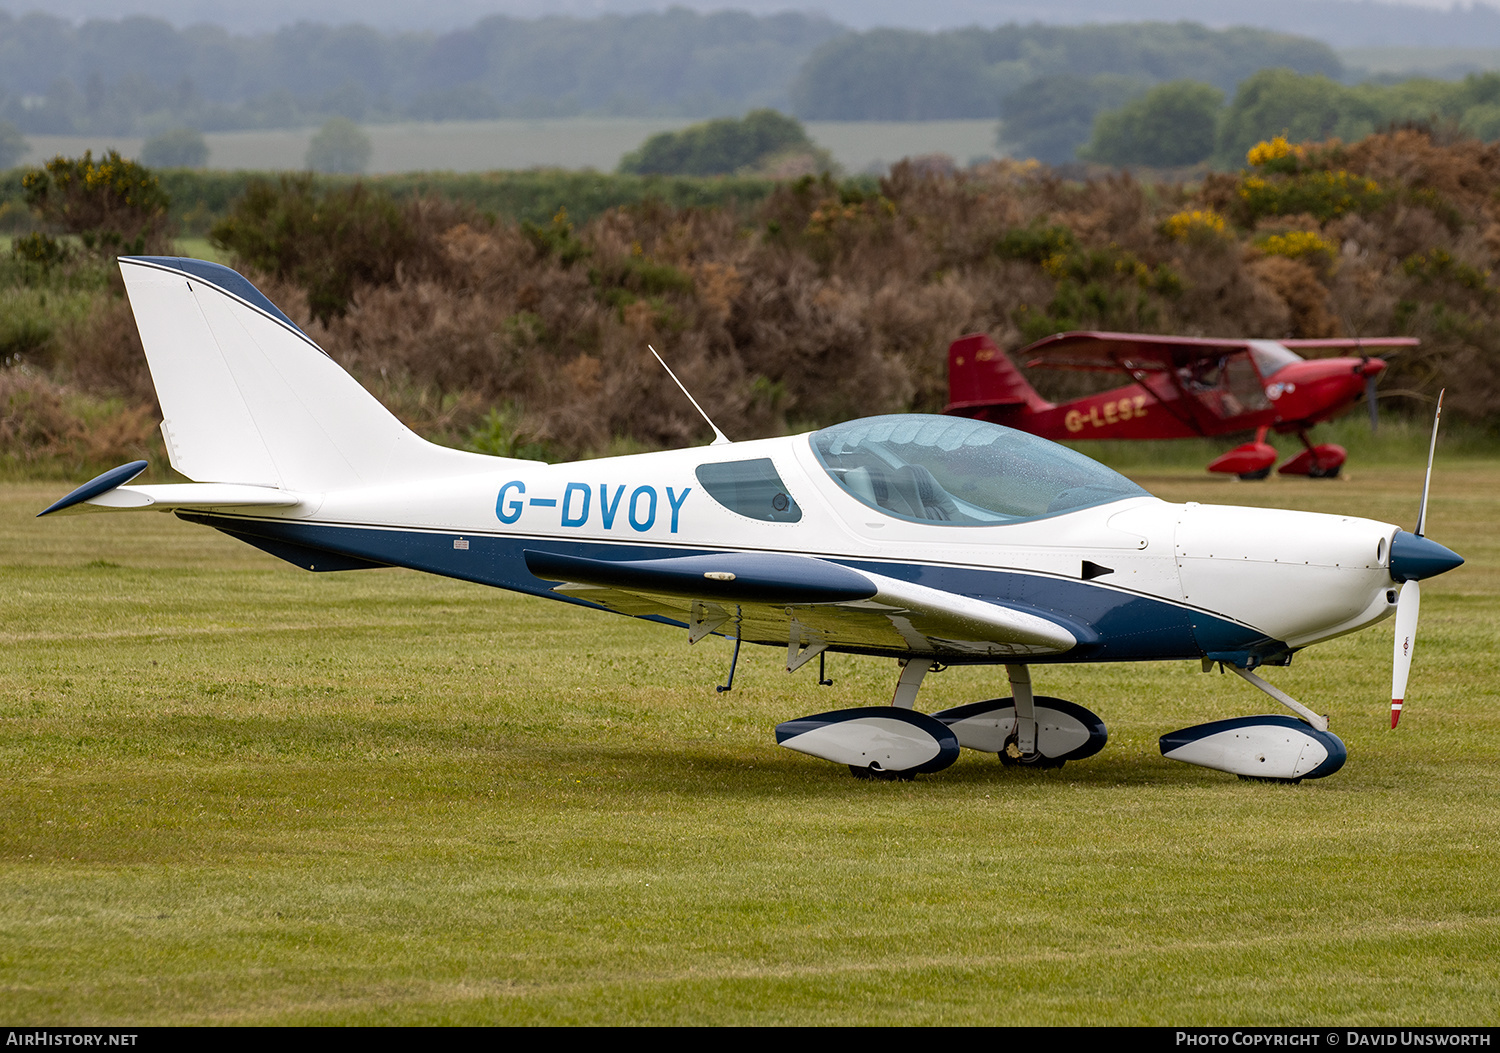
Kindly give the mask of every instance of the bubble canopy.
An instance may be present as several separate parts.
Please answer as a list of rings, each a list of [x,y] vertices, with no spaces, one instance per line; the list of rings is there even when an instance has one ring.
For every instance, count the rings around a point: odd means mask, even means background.
[[[991,526],[1047,517],[1120,500],[1149,495],[1147,491],[1102,464],[1046,439],[987,422],[947,416],[910,414],[858,419],[812,433],[810,444],[827,472],[846,492],[869,507],[899,519],[957,526]]]

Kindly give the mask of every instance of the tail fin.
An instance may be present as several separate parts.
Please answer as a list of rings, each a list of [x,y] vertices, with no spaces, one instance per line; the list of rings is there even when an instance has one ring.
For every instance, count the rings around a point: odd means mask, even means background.
[[[986,333],[966,335],[953,342],[949,349],[949,404],[943,412],[971,416],[987,408],[1025,407],[1038,412],[1052,408],[1051,404],[1042,398]]]
[[[323,491],[479,472],[493,466],[495,459],[433,445],[411,432],[240,274],[218,264],[183,258],[123,257],[119,261],[163,413],[162,431],[173,468],[196,482],[246,483],[303,491]]]

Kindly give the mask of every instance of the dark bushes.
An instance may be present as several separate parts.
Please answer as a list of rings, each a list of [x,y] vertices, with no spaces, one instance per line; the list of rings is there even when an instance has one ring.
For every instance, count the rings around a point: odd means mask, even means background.
[[[319,185],[308,175],[282,177],[278,183],[259,181],[252,183],[226,219],[213,226],[211,240],[257,270],[297,283],[306,291],[311,314],[323,322],[344,312],[357,286],[386,284],[394,279],[399,265],[413,265],[423,246],[408,213],[386,194],[371,190],[361,183],[343,186]]]
[[[903,164],[877,187],[825,178],[788,181],[752,209],[674,208],[658,202],[616,208],[577,226],[560,210],[551,222],[512,226],[435,197],[396,201],[368,188],[320,189],[299,179],[259,185],[222,236],[268,295],[417,431],[449,442],[559,457],[708,440],[708,429],[645,349],[654,343],[726,433],[739,439],[816,426],[859,415],[943,407],[947,344],[966,331],[986,330],[1008,349],[1062,328],[1115,328],[1210,336],[1419,335],[1423,347],[1393,360],[1384,387],[1421,393],[1448,385],[1450,405],[1470,417],[1493,419],[1500,404],[1500,306],[1492,275],[1500,252],[1500,148],[1404,130],[1347,145],[1272,148],[1252,171],[1209,178],[1199,187],[1147,186],[1125,176],[1066,183],[1040,165],[1001,162],[954,174]],[[150,394],[126,304],[116,297],[79,322],[56,327],[45,355],[30,356],[51,382],[127,405],[148,405]],[[1298,211],[1324,184],[1376,185],[1352,207]],[[1045,393],[1067,394],[1079,375],[1044,373],[1034,378]],[[1255,198],[1255,181],[1312,188]]]
[[[27,203],[46,223],[66,233],[77,235],[86,249],[118,254],[162,251],[169,243],[168,196],[152,172],[135,162],[121,158],[117,151],[110,150],[96,163],[90,150],[80,159],[71,160],[58,156],[41,168],[27,172],[22,181]]]

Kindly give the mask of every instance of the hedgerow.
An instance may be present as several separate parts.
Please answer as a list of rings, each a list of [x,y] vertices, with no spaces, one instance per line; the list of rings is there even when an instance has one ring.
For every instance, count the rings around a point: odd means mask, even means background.
[[[728,435],[758,437],[875,413],[942,409],[947,344],[961,334],[984,330],[1010,349],[1063,328],[1103,328],[1231,337],[1421,336],[1421,348],[1393,359],[1385,386],[1420,396],[1446,384],[1454,411],[1492,424],[1500,417],[1500,328],[1491,276],[1500,255],[1500,148],[1408,128],[1350,143],[1268,145],[1243,172],[1209,176],[1199,186],[1146,185],[1120,173],[1072,182],[1039,165],[999,162],[955,172],[903,163],[878,183],[809,177],[776,185],[764,199],[704,206],[647,200],[580,215],[563,199],[543,217],[518,223],[449,197],[397,195],[375,183],[265,182],[241,197],[220,229],[220,240],[277,304],[419,432],[453,443],[561,457],[705,441],[708,429],[646,350],[656,345]],[[10,367],[79,396],[149,407],[152,389],[119,291],[101,294],[86,318],[39,333],[17,329]],[[77,261],[32,266],[17,282],[38,290],[83,266]],[[1039,387],[1058,395],[1083,382],[1073,375],[1038,374]]]

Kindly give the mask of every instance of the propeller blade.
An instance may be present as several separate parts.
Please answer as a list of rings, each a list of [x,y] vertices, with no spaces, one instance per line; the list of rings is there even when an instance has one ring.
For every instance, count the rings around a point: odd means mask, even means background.
[[[1370,374],[1366,376],[1365,393],[1370,421],[1371,435],[1377,434],[1378,429],[1377,380],[1377,374]]]
[[[1443,397],[1445,393],[1444,388],[1440,393],[1438,398],[1429,450],[1429,455],[1420,508],[1414,533],[1419,537],[1424,536],[1425,523],[1435,449],[1437,440]]]
[[[1391,715],[1391,729],[1396,728],[1401,714],[1408,681],[1420,609],[1420,588],[1418,580],[1410,580],[1403,584],[1397,602],[1392,688]]]
[[[1393,665],[1391,713],[1391,728],[1396,728],[1402,711],[1409,675],[1420,609],[1420,588],[1418,579],[1411,578],[1402,585],[1397,604]],[[1440,391],[1435,413],[1426,474],[1415,532],[1417,538],[1423,537],[1433,464],[1444,391]]]

